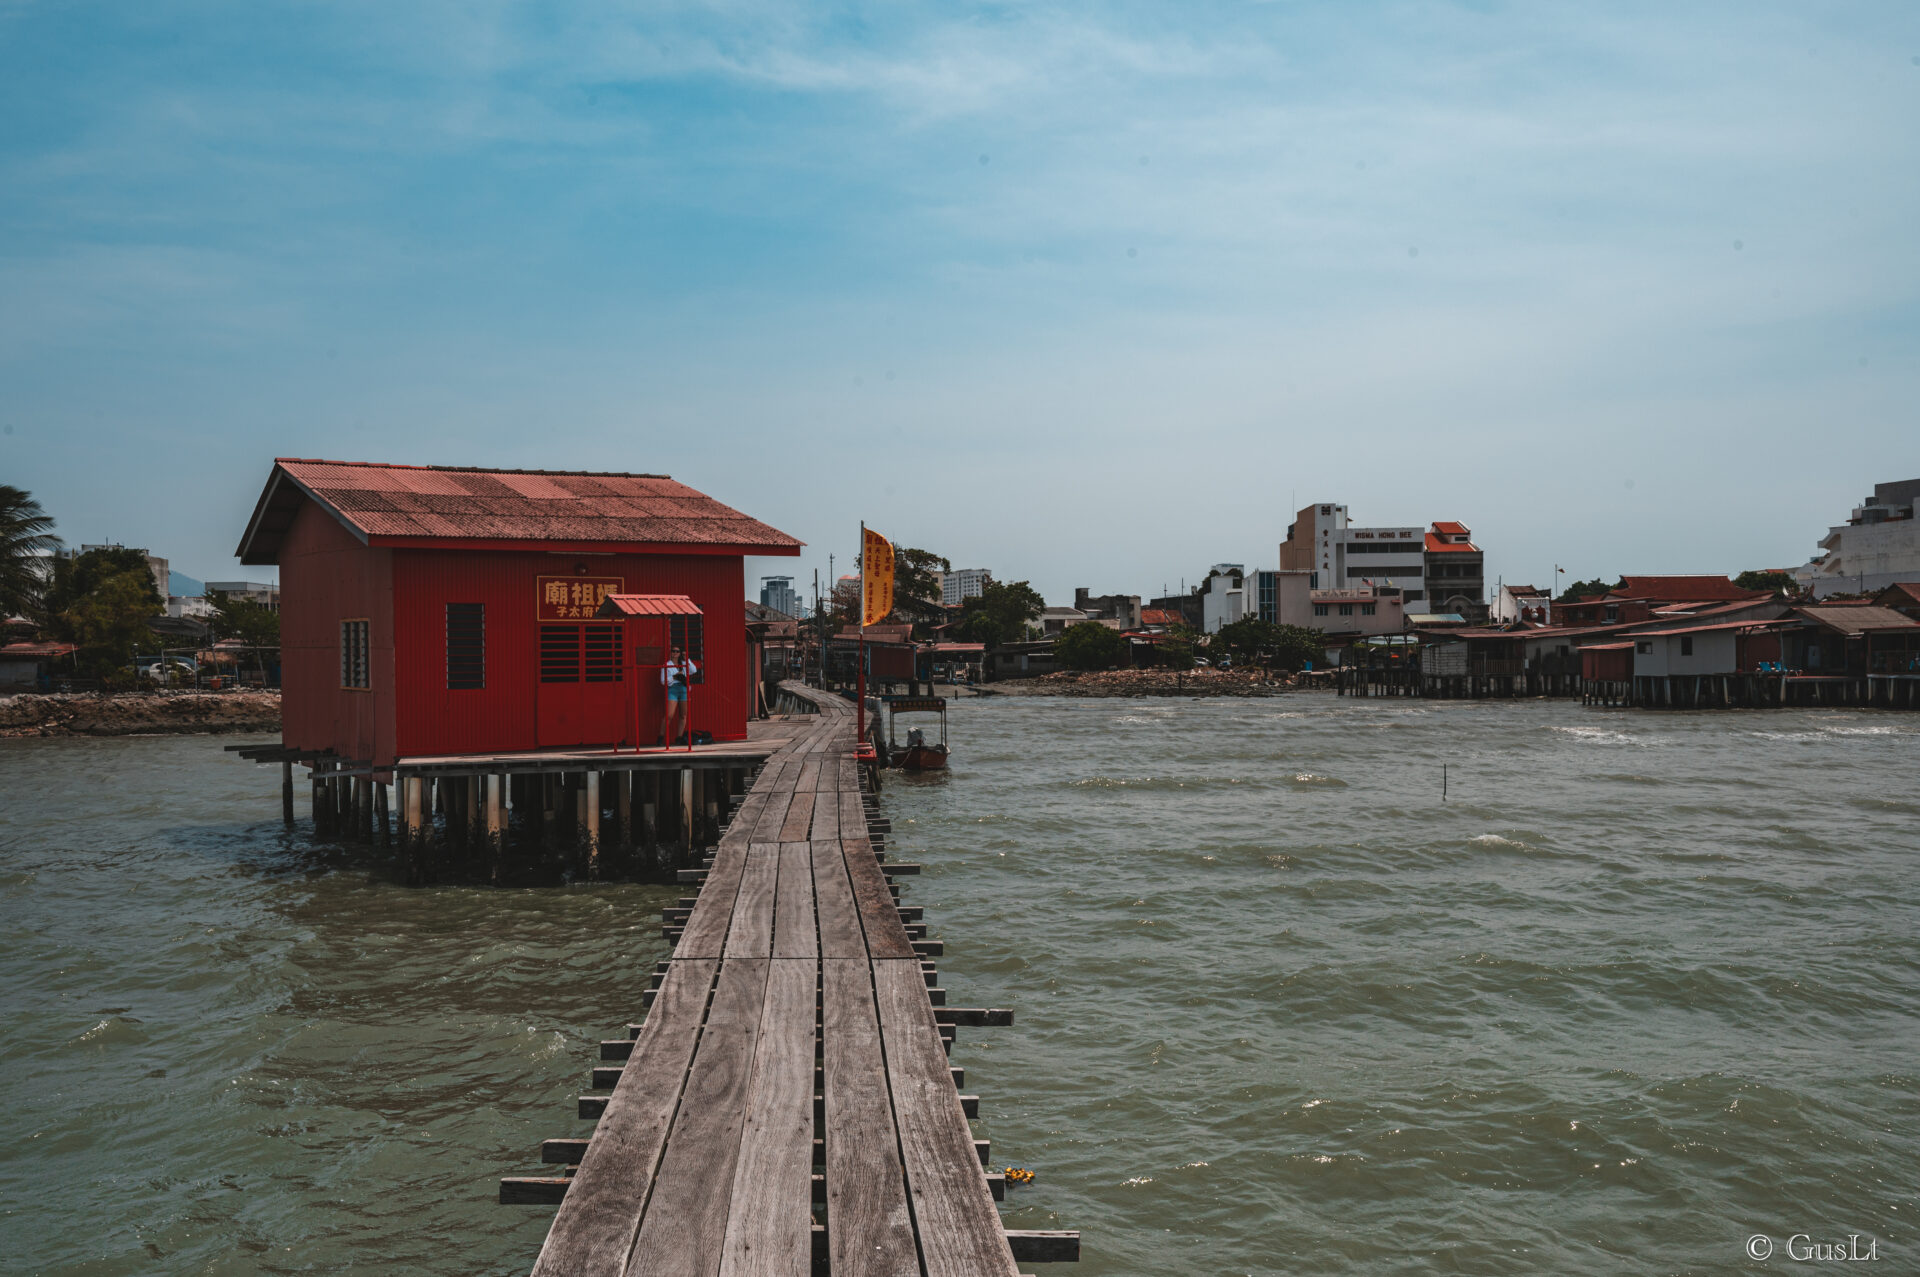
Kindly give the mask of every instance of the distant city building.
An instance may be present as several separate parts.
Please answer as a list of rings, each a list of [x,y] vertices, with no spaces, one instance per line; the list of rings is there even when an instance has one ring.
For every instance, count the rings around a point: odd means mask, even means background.
[[[235,600],[260,604],[277,610],[280,605],[280,589],[276,584],[244,581],[225,581],[221,582],[207,582],[204,588],[209,595],[215,592],[224,594]]]
[[[1405,627],[1404,597],[1397,588],[1383,585],[1312,588],[1308,594],[1310,613],[1308,624],[1324,631],[1331,644],[1343,639],[1400,633]]]
[[[1141,596],[1115,594],[1102,596],[1092,596],[1087,588],[1081,587],[1075,589],[1074,607],[1094,619],[1117,621],[1122,629],[1133,630],[1141,627]]]
[[[165,611],[168,617],[189,619],[206,622],[218,614],[218,610],[210,600],[203,596],[183,596],[175,595],[168,598]]]
[[[1503,585],[1499,588],[1491,608],[1491,620],[1503,624],[1527,623],[1536,624],[1551,624],[1552,600],[1547,591],[1531,585]]]
[[[944,573],[942,583],[942,604],[947,607],[958,607],[966,598],[982,596],[986,583],[992,579],[991,571],[984,569],[960,569]]]
[[[1920,522],[1915,519],[1916,499],[1920,499],[1920,479],[1877,484],[1872,494],[1853,509],[1846,524],[1833,526],[1819,544],[1823,552],[1794,574],[1817,598],[1839,593],[1870,593],[1901,582],[1920,581]]]
[[[759,600],[762,606],[771,608],[790,618],[798,618],[801,614],[801,603],[798,595],[792,587],[793,578],[789,576],[767,576],[761,578],[762,584]]]
[[[1420,604],[1426,597],[1426,534],[1420,527],[1389,527],[1357,528],[1350,525],[1346,505],[1324,503],[1300,509],[1280,549],[1281,569],[1318,571],[1320,588],[1343,588],[1347,586],[1376,586],[1397,588],[1407,605]]]
[[[1485,599],[1484,554],[1471,540],[1470,530],[1462,523],[1451,521],[1435,521],[1424,537],[1425,611],[1458,615],[1471,623],[1487,619],[1488,609]]]
[[[1040,623],[1043,634],[1048,637],[1056,636],[1069,626],[1081,623],[1091,619],[1087,613],[1077,608],[1058,606],[1043,607],[1040,618]]]
[[[144,548],[134,548],[133,552],[143,556],[154,579],[156,591],[163,599],[170,597],[170,576],[168,560],[151,554]],[[119,550],[129,548],[117,543],[83,544],[76,550],[69,549],[66,553],[67,558],[77,558],[80,554],[103,550]]]
[[[1223,563],[1213,565],[1204,584],[1200,589],[1202,631],[1209,634],[1216,633],[1225,626],[1236,623],[1247,616],[1244,565]]]

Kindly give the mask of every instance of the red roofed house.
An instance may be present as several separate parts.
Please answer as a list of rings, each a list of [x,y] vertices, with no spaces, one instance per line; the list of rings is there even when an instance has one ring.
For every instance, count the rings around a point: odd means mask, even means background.
[[[1605,594],[1554,603],[1552,613],[1553,624],[1583,626],[1653,620],[1655,612],[1681,604],[1707,604],[1740,601],[1762,601],[1772,598],[1769,591],[1751,591],[1740,588],[1725,576],[1690,575],[1682,576],[1625,576],[1622,584]]]
[[[683,595],[702,609],[703,677],[691,696],[691,726],[721,740],[744,739],[753,693],[741,607],[744,555],[798,555],[801,542],[664,476],[405,466],[282,458],[276,461],[237,552],[243,564],[281,567],[284,745],[386,768],[407,757],[658,743],[664,691],[646,670],[638,690],[628,684],[633,645],[660,641],[594,615],[606,594]]]
[[[1490,610],[1485,600],[1484,553],[1472,542],[1470,528],[1456,521],[1435,521],[1424,535],[1425,606],[1409,610],[1443,614],[1458,614],[1471,623],[1485,622]]]

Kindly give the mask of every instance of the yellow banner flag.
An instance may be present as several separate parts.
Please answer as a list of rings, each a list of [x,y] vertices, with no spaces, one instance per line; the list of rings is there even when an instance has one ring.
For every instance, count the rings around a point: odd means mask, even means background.
[[[862,527],[863,627],[882,623],[894,608],[894,549],[890,542],[878,533]]]

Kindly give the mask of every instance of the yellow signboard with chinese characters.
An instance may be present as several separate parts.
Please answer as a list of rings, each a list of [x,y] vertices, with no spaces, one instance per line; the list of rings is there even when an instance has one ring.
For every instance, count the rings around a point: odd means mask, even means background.
[[[537,576],[537,619],[541,622],[549,622],[592,619],[606,595],[623,593],[623,578],[603,578],[576,576]]]
[[[894,603],[894,548],[888,540],[875,531],[862,527],[863,626],[881,624],[892,611]]]

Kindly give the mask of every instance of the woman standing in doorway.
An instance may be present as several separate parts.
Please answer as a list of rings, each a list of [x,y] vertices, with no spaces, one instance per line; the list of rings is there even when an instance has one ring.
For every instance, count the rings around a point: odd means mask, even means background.
[[[677,743],[686,731],[688,720],[688,695],[689,681],[697,672],[697,664],[687,659],[682,648],[677,646],[672,649],[669,661],[662,669],[662,679],[666,692],[668,715],[668,734],[666,743],[670,746]]]

